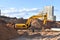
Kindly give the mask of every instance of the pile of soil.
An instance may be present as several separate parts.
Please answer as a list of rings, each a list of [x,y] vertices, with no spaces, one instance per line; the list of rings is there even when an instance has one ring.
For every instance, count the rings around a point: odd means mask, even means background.
[[[39,28],[43,27],[47,29],[54,28],[60,28],[60,24],[56,23],[56,21],[47,21],[46,24],[43,24],[43,21],[39,19],[36,19],[31,22],[31,23],[33,27]]]
[[[10,27],[6,26],[7,22],[5,22],[5,21],[0,19],[0,40],[8,40],[12,38],[18,37],[18,35],[15,29]]]

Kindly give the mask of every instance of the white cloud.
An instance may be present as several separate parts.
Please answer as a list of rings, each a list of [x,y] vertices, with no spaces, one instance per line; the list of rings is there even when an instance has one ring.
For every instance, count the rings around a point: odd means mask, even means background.
[[[28,15],[26,14],[31,15],[29,14],[34,13],[38,10],[41,10],[38,8],[30,8],[32,9],[24,8],[21,9],[11,8],[4,9],[6,8],[2,9],[1,8],[2,15],[13,17],[19,17],[17,16],[23,17]]]
[[[39,11],[40,13],[40,8],[30,8],[32,9],[28,8],[17,9],[15,8],[2,8],[1,11],[2,15],[11,17],[15,17],[20,18],[20,17],[29,18],[30,16],[38,14]],[[55,11],[54,11],[56,16],[58,17],[56,17],[58,21],[60,16],[58,15],[60,14],[57,15],[56,13],[59,13],[60,11],[58,9],[58,12],[56,12],[57,9],[55,7]]]
[[[24,9],[19,9],[19,12],[28,12],[38,10],[38,8],[30,8],[32,9],[22,8]]]
[[[18,10],[14,8],[10,8],[8,9],[4,9],[0,12],[5,13],[15,12],[19,11]]]

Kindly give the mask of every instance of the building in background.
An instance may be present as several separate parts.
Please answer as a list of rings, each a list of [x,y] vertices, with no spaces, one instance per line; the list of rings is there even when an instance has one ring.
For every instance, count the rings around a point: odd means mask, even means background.
[[[54,6],[45,6],[43,10],[43,11],[40,12],[40,14],[43,14],[48,13],[48,15],[47,19],[52,21],[56,21],[56,16],[54,16]]]
[[[48,12],[48,18],[47,19],[49,20],[56,21],[56,17],[54,15],[54,6],[45,6],[44,10],[47,14]]]

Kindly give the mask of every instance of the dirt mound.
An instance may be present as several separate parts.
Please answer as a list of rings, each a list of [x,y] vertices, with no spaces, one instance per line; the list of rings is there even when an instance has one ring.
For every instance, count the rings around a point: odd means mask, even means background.
[[[56,23],[56,21],[51,21],[47,20],[46,24],[43,24],[43,20],[38,19],[34,19],[31,24],[33,24],[31,25],[37,28],[45,27],[46,28],[60,28],[60,23]]]
[[[12,38],[19,36],[18,35],[15,29],[14,29],[10,27],[6,26],[6,22],[4,20],[0,20],[0,40],[8,40]]]

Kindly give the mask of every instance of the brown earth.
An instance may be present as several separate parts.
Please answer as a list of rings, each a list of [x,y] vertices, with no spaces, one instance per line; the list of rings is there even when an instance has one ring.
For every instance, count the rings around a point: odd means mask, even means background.
[[[0,40],[8,40],[15,37],[18,37],[18,35],[15,29],[10,27],[6,26],[7,23],[3,20],[0,19]]]
[[[13,39],[10,40],[60,40],[60,32],[54,32],[50,31],[52,32],[29,32],[29,34],[26,32],[25,31],[22,36],[21,34],[20,37]],[[30,34],[32,35],[29,35]]]
[[[8,22],[4,20],[1,20],[0,18],[0,40],[7,40],[12,39],[19,36],[19,34],[17,32],[14,28],[14,26],[15,22],[10,21],[12,22]],[[40,20],[34,20],[36,21],[33,20],[32,24],[35,25],[36,29],[37,28],[44,26],[46,28],[59,27],[60,29],[60,22],[56,23],[58,22],[52,21],[48,21],[46,25],[41,24],[44,22]],[[20,20],[16,20],[17,23],[25,23],[27,21],[23,19],[18,19]],[[23,22],[23,21],[24,21],[25,22]]]

